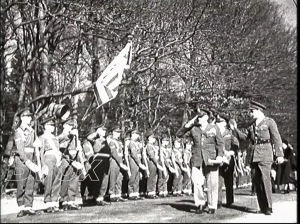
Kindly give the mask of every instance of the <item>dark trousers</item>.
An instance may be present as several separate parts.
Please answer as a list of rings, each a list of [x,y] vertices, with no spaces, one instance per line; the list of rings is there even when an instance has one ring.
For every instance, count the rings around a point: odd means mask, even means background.
[[[22,162],[18,156],[15,156],[15,162],[16,166],[15,168],[17,187],[17,195],[16,193],[17,202],[18,206],[32,207],[33,203],[33,198],[35,179],[35,174]]]
[[[60,167],[61,167],[60,171],[62,174],[62,178],[60,194],[61,197],[60,202],[76,201],[75,200],[75,198],[78,191],[79,181],[79,172],[71,165],[64,159],[62,159],[62,163]]]
[[[218,204],[222,204],[222,197],[223,199],[222,192],[222,187],[224,183],[226,190],[226,203],[227,205],[231,205],[234,201],[233,187],[233,183],[234,161],[232,157],[231,158],[228,164],[224,164],[220,167],[219,168],[219,180],[218,199]]]
[[[48,168],[49,171],[47,176],[45,178],[44,184],[45,188],[44,197],[44,202],[58,202],[58,199],[61,186],[62,173],[60,171],[59,167],[56,166],[57,161],[55,156],[53,155],[48,155],[46,156],[45,157],[45,164]]]
[[[156,192],[156,187],[157,183],[158,175],[157,169],[155,165],[152,161],[148,160],[149,174],[149,176],[147,180],[147,193],[155,194]]]
[[[85,178],[80,182],[80,189],[81,197],[83,198],[85,196],[92,196],[92,183],[91,174],[92,176],[91,172],[93,172],[91,168],[91,166],[87,161],[85,164],[85,168],[87,172],[87,174]]]
[[[253,161],[252,166],[254,170],[254,175],[253,179],[257,195],[258,204],[261,211],[265,211],[268,208],[272,208],[272,197],[271,199],[272,193],[272,187],[270,174],[271,170],[271,166],[272,162],[254,162]]]

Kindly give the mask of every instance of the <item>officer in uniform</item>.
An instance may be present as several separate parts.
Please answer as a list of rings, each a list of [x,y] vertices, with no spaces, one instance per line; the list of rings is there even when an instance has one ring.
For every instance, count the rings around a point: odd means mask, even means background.
[[[48,208],[44,211],[48,213],[59,212],[59,202],[58,200],[61,184],[62,173],[60,172],[61,158],[61,153],[59,149],[59,142],[57,137],[53,135],[55,128],[55,124],[52,118],[48,118],[41,122],[44,127],[44,132],[39,138],[41,142],[41,148],[40,152],[42,169],[43,175],[45,176],[44,181],[45,190],[44,195],[44,202]]]
[[[109,142],[109,146],[111,150],[110,167],[109,166],[110,172],[109,191],[110,197],[110,201],[113,202],[122,201],[122,202],[127,200],[121,197],[122,189],[122,185],[123,175],[121,171],[121,168],[127,172],[128,168],[123,162],[124,154],[123,145],[120,139],[121,131],[120,126],[116,124],[111,126],[110,132],[112,132],[112,137]]]
[[[184,171],[182,170],[183,166],[183,156],[182,158],[183,153],[183,149],[181,144],[181,140],[180,138],[176,138],[174,141],[174,145],[173,149],[175,165],[176,173],[173,180],[173,196],[182,196],[182,185],[183,175]]]
[[[63,129],[62,133],[58,137],[60,150],[62,154],[62,158],[61,171],[63,175],[62,180],[60,195],[60,207],[64,210],[80,210],[82,207],[75,203],[75,198],[77,194],[79,185],[79,178],[80,170],[83,169],[83,165],[79,162],[78,155],[79,152],[77,146],[78,142],[78,131],[75,127],[72,118],[70,118],[63,122]]]
[[[191,170],[190,165],[191,155],[192,141],[190,138],[186,138],[185,143],[185,147],[183,153],[183,161],[184,167],[188,170],[185,172],[183,172],[183,179],[182,183],[183,193],[187,195],[191,195],[192,193],[192,189],[191,174]]]
[[[218,208],[222,208],[222,188],[225,183],[226,193],[226,202],[227,206],[229,206],[234,202],[233,187],[233,183],[234,161],[234,156],[239,148],[239,143],[237,138],[232,134],[232,130],[229,129],[229,127],[228,123],[229,119],[226,115],[222,114],[218,114],[216,117],[216,124],[219,128],[221,133],[224,140],[224,157],[223,163],[219,168],[219,181]]]
[[[157,143],[157,140],[152,130],[151,130],[146,133],[146,136],[148,141],[146,147],[147,158],[148,160],[149,176],[147,180],[147,198],[153,199],[158,197],[156,195],[156,190],[158,175],[158,170],[164,171],[162,166],[158,164],[159,158],[159,151]]]
[[[186,134],[191,137],[192,137],[194,144],[193,144],[191,161],[192,171],[192,179],[194,186],[194,195],[195,205],[197,206],[196,213],[202,214],[205,203],[202,187],[204,183],[204,175],[207,180],[207,198],[209,211],[207,212],[210,214],[214,214],[217,208],[218,192],[218,165],[214,164],[213,161],[216,161],[217,163],[221,162],[224,154],[223,150],[224,144],[219,128],[215,125],[209,124],[208,120],[210,116],[210,112],[209,110],[197,108],[197,115],[177,131],[177,136],[182,137]]]
[[[271,166],[273,162],[273,153],[272,142],[274,146],[276,158],[275,162],[280,164],[284,162],[282,146],[282,141],[276,124],[274,120],[270,118],[265,116],[264,112],[267,108],[263,105],[255,101],[251,101],[250,108],[250,114],[255,120],[248,128],[246,133],[241,132],[237,127],[237,123],[233,120],[230,121],[230,127],[239,140],[246,140],[250,139],[251,143],[251,147],[254,148],[253,155],[251,163],[251,167],[254,173],[253,180],[255,187],[258,202],[260,211],[266,215],[271,215],[272,211],[272,202],[271,198],[272,194],[272,189],[270,173],[271,173]]]
[[[135,129],[133,130],[132,130],[130,134],[131,138],[128,145],[129,164],[131,175],[129,178],[128,185],[128,190],[129,200],[142,200],[143,198],[139,196],[139,186],[140,174],[139,169],[146,170],[146,167],[143,165],[141,160],[142,156],[142,146],[140,142],[139,143],[140,134],[139,130]]]
[[[35,178],[39,169],[35,162],[36,162],[35,157],[34,148],[40,146],[40,141],[34,141],[34,130],[29,126],[31,122],[32,118],[32,114],[28,108],[26,108],[19,112],[19,115],[21,122],[20,126],[16,130],[14,134],[14,139],[16,147],[15,162],[15,167],[17,187],[17,193],[16,197],[18,206],[20,210],[16,217],[20,217],[30,215],[35,215],[38,213],[32,209],[34,196],[33,198]]]
[[[110,162],[109,160],[111,156],[111,150],[107,142],[106,138],[106,134],[107,128],[103,125],[98,126],[96,129],[99,137],[96,139],[93,147],[94,151],[94,155],[92,158],[93,161],[91,163],[92,166],[91,171],[95,172],[97,182],[94,180],[90,183],[94,185],[93,188],[93,196],[96,200],[96,204],[102,206],[110,204],[106,202],[105,203],[104,199],[106,192],[108,188],[109,178],[109,170]]]

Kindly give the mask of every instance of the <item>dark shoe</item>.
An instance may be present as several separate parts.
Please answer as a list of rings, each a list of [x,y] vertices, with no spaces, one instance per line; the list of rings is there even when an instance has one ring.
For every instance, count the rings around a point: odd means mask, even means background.
[[[152,199],[156,199],[158,197],[155,195],[148,195],[147,198]]]
[[[109,205],[111,204],[103,200],[102,201],[98,201],[97,200],[96,205],[102,206]]]
[[[110,198],[110,202],[117,202],[118,200],[118,198]]]
[[[208,212],[208,214],[215,214],[215,209],[209,209]]]
[[[39,214],[35,211],[31,209],[27,210],[24,210],[25,215],[34,216],[32,215],[36,215]]]
[[[82,209],[81,206],[74,204],[69,204],[68,206],[68,210],[81,210]]]
[[[271,215],[272,211],[272,210],[273,209],[269,208],[265,210],[264,213],[266,215]]]
[[[218,204],[217,207],[217,209],[219,209],[223,208],[222,204]]]
[[[197,207],[196,210],[196,214],[201,214],[205,211],[203,211],[204,209],[202,205],[201,205]]]
[[[21,217],[26,216],[26,213],[25,215],[24,210],[21,210],[17,215],[17,217]]]
[[[257,193],[253,192],[252,191],[251,196],[256,196],[256,194]]]

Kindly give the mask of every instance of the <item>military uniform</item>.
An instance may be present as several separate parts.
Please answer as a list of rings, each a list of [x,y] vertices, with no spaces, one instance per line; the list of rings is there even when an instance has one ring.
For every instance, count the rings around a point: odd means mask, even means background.
[[[163,156],[164,166],[166,167],[167,171],[165,174],[162,170],[158,170],[158,182],[157,180],[158,195],[161,197],[166,197],[168,194],[168,189],[167,184],[171,173],[170,170],[170,166],[172,167],[171,155],[171,151],[168,150],[167,146],[166,146],[162,144],[160,148],[160,152],[162,155],[160,156]],[[169,141],[169,139],[165,137],[165,138],[162,139],[162,141]]]
[[[122,185],[123,175],[121,171],[121,164],[123,164],[124,151],[123,150],[123,145],[121,141],[112,137],[109,142],[109,146],[111,150],[110,166],[109,167],[110,172],[109,189],[110,201],[114,202],[119,201],[123,201],[123,198],[121,197],[122,189]],[[110,131],[121,132],[120,128],[116,126]]]
[[[150,198],[156,198],[156,190],[158,175],[158,167],[157,169],[159,158],[159,151],[158,146],[149,142],[148,142],[146,146],[147,158],[148,160],[149,176],[147,180],[147,197]],[[147,132],[148,139],[148,141],[150,137],[155,138],[155,137],[153,132]]]
[[[51,133],[46,126],[50,125],[54,127],[54,121],[52,119],[43,121],[45,129],[44,134],[39,137],[41,144],[40,157],[41,155],[41,165],[45,175],[44,182],[45,189],[44,196],[44,202],[48,206],[46,212],[55,212],[59,211],[59,203],[58,199],[61,185],[62,174],[59,167],[61,164],[61,153],[59,150],[59,143],[58,138]]]
[[[96,176],[96,180],[95,178],[92,183],[94,185],[93,188],[93,197],[97,199],[96,200],[97,204],[102,205],[107,205],[104,201],[104,199],[106,192],[108,188],[109,180],[109,170],[110,164],[111,150],[107,142],[105,137],[101,136],[97,138],[93,147],[95,153],[91,164],[92,166],[91,171],[95,172]],[[96,182],[94,181],[97,180]]]
[[[222,189],[223,185],[225,185],[226,191],[226,205],[230,205],[234,202],[233,185],[234,180],[233,182],[234,176],[233,178],[234,166],[234,155],[230,155],[228,151],[232,151],[236,154],[239,147],[239,143],[237,138],[233,135],[232,130],[229,129],[225,127],[224,131],[222,132],[221,133],[224,140],[224,153],[226,158],[226,162],[222,163],[224,164],[219,167],[219,182],[218,207],[222,207],[222,197],[223,199]],[[218,124],[224,121],[226,126],[229,119],[227,116],[223,115],[219,115],[216,119],[216,123]]]
[[[274,120],[268,117],[264,117],[257,125],[255,121],[249,126],[246,133],[241,132],[238,128],[234,128],[234,134],[239,138],[237,139],[246,140],[250,139],[251,143],[251,151],[253,150],[251,165],[253,172],[254,172],[253,181],[257,195],[258,204],[262,212],[268,215],[272,212],[272,202],[271,198],[272,192],[271,178],[270,176],[271,170],[271,166],[273,162],[273,151],[272,142],[274,145],[275,153],[277,157],[283,157],[282,144],[281,136],[278,131],[277,126]],[[252,100],[250,110],[259,110],[263,111],[265,109],[265,106]]]
[[[129,179],[128,186],[128,191],[129,199],[138,200],[136,199],[141,199],[139,196],[139,188],[140,174],[139,170],[142,163],[141,159],[142,157],[142,149],[141,145],[142,144],[137,141],[131,140],[128,146],[129,162],[130,169],[131,171],[131,175]],[[138,130],[134,130],[131,134],[135,133],[139,134]]]
[[[209,161],[210,159],[213,160],[218,156],[223,156],[224,152],[223,151],[224,143],[219,129],[216,125],[208,124],[203,132],[200,127],[195,124],[191,124],[187,123],[177,131],[177,137],[183,137],[186,133],[186,136],[190,136],[193,140],[194,143],[192,149],[191,165],[192,167],[192,179],[194,186],[194,197],[195,205],[198,207],[197,212],[202,213],[203,207],[205,203],[205,200],[202,187],[204,183],[204,179],[206,178],[208,191],[207,192],[207,199],[208,203],[209,213],[213,213],[217,207],[218,191],[218,165],[212,165]],[[210,114],[209,110],[201,109],[197,115],[197,119]]]
[[[182,195],[182,189],[183,173],[184,173],[181,168],[183,165],[183,160],[182,156],[183,154],[183,150],[181,146],[178,147],[180,148],[176,148],[174,144],[173,150],[175,162],[175,168],[177,172],[176,173],[173,180],[173,194],[174,196],[178,196]],[[179,140],[174,140],[177,141],[180,143],[182,142]]]
[[[76,140],[78,140],[76,136],[69,133],[63,131],[58,137],[60,150],[62,154],[62,158],[61,171],[63,175],[62,179],[60,195],[60,206],[65,210],[78,210],[82,208],[75,203],[75,198],[78,192],[79,182],[79,173],[80,175],[79,169],[82,168],[79,164],[78,154],[79,152],[77,149],[77,144],[81,144]],[[64,122],[63,126],[68,125],[72,127],[74,125],[73,120],[69,119]]]
[[[17,201],[20,211],[17,216],[21,217],[25,215],[34,215],[37,213],[32,209],[33,203],[34,196],[33,198],[35,179],[36,173],[31,170],[29,166],[37,167],[35,164],[36,160],[34,152],[34,145],[33,147],[34,139],[34,130],[28,126],[30,122],[27,124],[22,121],[21,125],[17,128],[14,134],[14,139],[16,147],[15,162],[15,170],[17,186],[17,192],[16,197]],[[31,117],[32,115],[28,108],[20,112],[20,119],[27,119],[23,117]]]
[[[191,172],[190,163],[191,155],[191,151],[189,149],[185,148],[183,152],[183,164],[185,164],[185,168],[188,169],[188,172],[183,172],[182,188],[182,192],[185,194],[190,195],[192,194],[192,188],[191,175],[190,177]],[[191,144],[190,142],[189,144]]]

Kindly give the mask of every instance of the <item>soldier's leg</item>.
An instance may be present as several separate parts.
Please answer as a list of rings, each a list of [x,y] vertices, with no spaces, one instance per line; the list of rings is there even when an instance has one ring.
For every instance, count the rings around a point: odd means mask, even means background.
[[[111,160],[110,165],[110,170],[109,187],[109,191],[110,199],[111,201],[115,201],[117,197],[116,196],[116,187],[118,175],[120,170],[118,166],[114,160]]]
[[[219,168],[218,186],[218,206],[222,205],[223,197],[222,187],[224,186],[224,166],[227,166],[225,165],[224,165],[220,167]],[[226,190],[227,192],[227,189]]]
[[[59,196],[61,185],[62,177],[62,173],[60,171],[60,167],[57,167],[55,163],[53,175],[52,189],[51,200],[53,203],[55,207],[59,207]]]
[[[158,173],[157,188],[159,196],[164,196],[164,188],[165,178],[163,176],[163,171],[159,170],[158,170],[157,174]]]
[[[100,189],[98,198],[100,199],[98,200],[104,200],[105,195],[107,191],[109,183],[109,172],[104,172],[102,181]]]
[[[179,165],[176,164],[175,169],[177,170],[177,174],[179,175],[175,175],[173,181],[173,195],[176,195],[174,196],[181,194],[182,186],[182,172],[179,166]]]
[[[33,204],[33,202],[34,196],[33,198],[34,190],[35,178],[34,174],[30,172],[29,177],[28,175],[25,187],[24,200],[24,204],[25,208],[28,207],[28,208],[32,208]]]
[[[205,198],[203,193],[203,189],[202,187],[204,183],[204,178],[205,180],[203,173],[202,167],[192,167],[192,171],[191,176],[194,188],[194,202],[197,207],[201,205],[202,206],[206,205],[205,204]]]
[[[137,187],[135,186],[137,177],[139,177],[138,174],[139,176],[138,168],[134,162],[131,162],[130,164],[131,176],[129,177],[128,184],[128,196],[131,198],[136,196],[136,193]]]
[[[207,196],[208,208],[211,209],[217,209],[218,193],[218,168],[219,170],[218,166],[205,166],[205,176],[207,180]]]
[[[81,208],[77,206],[75,202],[75,199],[78,192],[79,182],[79,171],[74,169],[71,165],[70,167],[70,173],[72,173],[69,183],[68,188],[68,195],[67,199],[69,207],[69,209],[74,210],[72,209],[77,210]]]
[[[270,174],[271,172],[271,167],[272,163],[270,162],[263,162],[259,163],[258,164],[258,165],[262,175],[262,183],[263,189],[262,187],[263,192],[262,197],[266,198],[264,199],[266,204],[266,208],[272,208],[272,187]]]
[[[44,192],[44,203],[48,204],[47,205],[47,207],[52,207],[51,203],[49,203],[53,200],[51,200],[52,188],[52,184],[54,180],[55,176],[54,177],[54,172],[56,161],[56,160],[55,156],[51,155],[47,155],[49,156],[45,156],[45,164],[48,168],[48,175],[45,177],[44,182],[45,189]]]
[[[230,162],[225,172],[225,178],[226,196],[226,203],[227,205],[231,205],[234,201],[233,186],[233,179],[234,165],[234,161],[232,157],[230,160]]]
[[[253,163],[253,167],[254,171],[253,181],[254,183],[257,196],[257,199],[260,210],[263,211],[267,208],[267,204],[266,197],[265,198],[264,193],[262,179],[262,174],[259,167],[258,163]]]
[[[117,198],[121,198],[122,194],[122,190],[123,178],[124,178],[123,174],[119,168],[119,171],[117,177],[116,186],[115,190],[117,191],[115,191]]]
[[[17,187],[17,192],[16,197],[18,206],[22,208],[19,208],[22,210],[24,206],[24,196],[27,179],[30,173],[30,171],[22,161],[20,161],[19,157],[16,156],[15,159],[16,165],[15,172]]]
[[[61,186],[59,196],[60,194],[60,202],[66,204],[67,200],[68,192],[68,183],[70,179],[72,174],[70,173],[69,169],[70,165],[68,163],[65,159],[63,159],[59,170],[61,177]]]
[[[149,176],[147,180],[147,193],[149,198],[155,197],[156,193],[156,188],[158,176],[157,175],[157,169],[153,162],[149,161],[148,163],[149,171]]]
[[[133,169],[134,173],[133,171],[132,174],[135,178],[134,177],[133,188],[133,192],[136,197],[140,196],[139,195],[139,175],[140,175],[139,171],[139,167],[136,165],[135,169]]]

